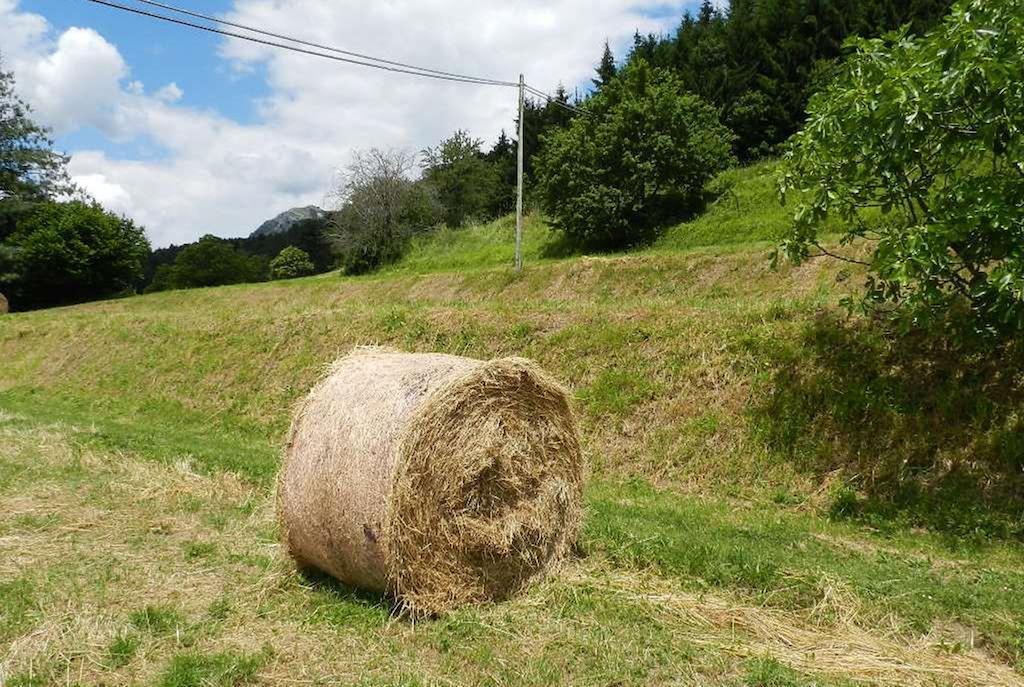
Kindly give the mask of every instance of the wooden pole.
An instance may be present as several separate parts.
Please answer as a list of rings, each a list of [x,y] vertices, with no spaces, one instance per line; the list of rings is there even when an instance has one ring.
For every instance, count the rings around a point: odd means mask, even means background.
[[[524,122],[524,77],[520,73],[519,82],[519,114],[517,182],[516,226],[515,249],[515,268],[517,272],[522,271],[523,262],[522,255],[523,211],[523,186],[524,164],[524,133],[525,129]]]

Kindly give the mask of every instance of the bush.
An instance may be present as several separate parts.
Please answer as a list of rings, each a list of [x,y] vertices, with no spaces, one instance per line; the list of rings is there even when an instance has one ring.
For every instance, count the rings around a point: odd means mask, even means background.
[[[904,31],[882,39],[851,41],[856,50],[835,82],[810,102],[808,124],[793,140],[785,164],[780,190],[801,195],[792,226],[781,248],[795,262],[825,254],[851,259],[840,251],[823,249],[818,239],[828,219],[843,222],[843,245],[858,240],[870,245],[867,263],[870,273],[862,304],[872,311],[895,315],[907,328],[954,321],[968,323],[967,333],[1000,336],[1024,330],[1024,117],[1024,18],[1017,3],[1009,0],[975,0],[959,3],[941,25],[922,39],[914,39]],[[879,208],[884,221],[864,222],[864,211]]]
[[[108,213],[97,204],[74,201],[66,203],[39,202],[18,219],[16,228],[0,247],[0,278],[14,308],[22,310],[88,301],[133,292],[142,279],[144,266],[151,249],[143,230],[129,219]]]
[[[290,246],[283,249],[270,263],[271,275],[273,279],[290,279],[310,275],[315,271],[315,266],[306,252],[294,246]]]
[[[610,249],[636,244],[650,239],[657,228],[699,208],[705,183],[734,162],[731,154],[732,134],[720,123],[716,111],[695,95],[684,93],[680,82],[670,73],[652,70],[642,60],[630,65],[586,104],[588,115],[577,117],[568,128],[557,131],[546,141],[538,162],[539,196],[552,221],[570,240],[585,246]]]

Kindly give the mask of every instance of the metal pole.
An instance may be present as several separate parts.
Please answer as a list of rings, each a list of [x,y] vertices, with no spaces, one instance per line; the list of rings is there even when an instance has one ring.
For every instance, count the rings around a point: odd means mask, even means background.
[[[524,142],[524,77],[520,73],[519,82],[519,121],[518,144],[518,163],[516,219],[515,258],[515,268],[517,272],[521,271],[523,266],[522,255],[523,209]]]

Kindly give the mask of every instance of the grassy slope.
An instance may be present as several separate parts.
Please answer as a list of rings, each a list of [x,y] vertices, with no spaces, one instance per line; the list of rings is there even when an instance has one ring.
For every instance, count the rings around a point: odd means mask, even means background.
[[[967,450],[960,433],[1002,442],[1007,429],[984,404],[920,435],[914,403],[895,403],[855,416],[875,386],[897,400],[899,378],[885,365],[873,374],[826,353],[858,347],[870,361],[872,340],[837,326],[822,335],[820,312],[833,308],[840,290],[833,265],[769,270],[763,244],[783,221],[772,201],[769,165],[733,173],[736,194],[693,223],[674,228],[650,251],[627,256],[542,261],[551,236],[539,221],[527,224],[526,273],[511,274],[510,221],[428,238],[388,273],[355,279],[324,278],[163,294],[0,319],[0,495],[11,505],[0,518],[0,647],[11,642],[9,670],[27,685],[86,674],[86,682],[186,684],[272,682],[283,676],[351,682],[415,684],[458,673],[469,683],[542,684],[558,677],[577,683],[809,684],[814,680],[931,684],[936,671],[952,684],[1011,684],[1024,654],[1024,555],[1015,544],[909,532],[889,520],[872,527],[817,517],[818,508],[850,508],[849,494],[830,500],[840,475],[871,449],[941,460]],[[291,407],[329,361],[353,345],[375,343],[485,357],[520,353],[534,358],[569,382],[579,401],[587,450],[595,467],[583,557],[559,577],[511,603],[415,627],[388,623],[385,607],[326,583],[298,578],[276,556],[268,490]],[[947,529],[1002,524],[982,508],[965,525],[941,509]],[[865,435],[829,426],[851,416],[872,421]],[[852,384],[841,375],[850,368],[869,381]]]

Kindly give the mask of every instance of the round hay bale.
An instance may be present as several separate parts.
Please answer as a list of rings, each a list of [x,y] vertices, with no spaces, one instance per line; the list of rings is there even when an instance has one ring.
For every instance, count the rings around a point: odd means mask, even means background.
[[[4,314],[9,312],[9,305],[8,301],[4,295],[0,292],[0,314]]]
[[[585,473],[574,417],[567,392],[530,361],[516,357],[486,362],[441,354],[405,354],[376,349],[359,349],[335,363],[328,376],[313,389],[296,412],[278,481],[277,509],[285,546],[299,566],[323,571],[350,585],[394,595],[404,610],[435,615],[465,604],[506,598],[546,571],[567,552],[578,534],[582,511],[582,489]]]

